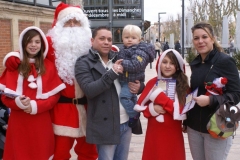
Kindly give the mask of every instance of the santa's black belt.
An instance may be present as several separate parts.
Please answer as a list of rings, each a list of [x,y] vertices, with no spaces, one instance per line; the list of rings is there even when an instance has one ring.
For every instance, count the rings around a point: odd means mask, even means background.
[[[65,103],[80,104],[87,104],[87,98],[85,96],[81,98],[69,98],[61,95],[60,99],[59,99],[58,103]]]

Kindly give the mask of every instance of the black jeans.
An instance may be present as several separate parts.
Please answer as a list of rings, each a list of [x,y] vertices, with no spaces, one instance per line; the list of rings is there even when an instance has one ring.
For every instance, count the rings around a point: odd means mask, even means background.
[[[155,52],[155,60],[156,58],[157,52],[159,57],[160,57],[160,50],[155,50],[156,54]]]

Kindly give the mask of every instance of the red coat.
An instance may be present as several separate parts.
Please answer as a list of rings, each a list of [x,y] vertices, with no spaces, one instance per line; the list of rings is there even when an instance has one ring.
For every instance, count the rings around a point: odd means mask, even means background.
[[[142,111],[144,115],[148,120],[148,122],[145,139],[144,147],[143,151],[142,160],[185,160],[185,155],[184,142],[182,132],[182,120],[174,120],[173,116],[177,112],[174,110],[179,110],[171,99],[165,95],[162,91],[156,90],[150,96],[148,94],[155,84],[158,78],[152,78],[146,85],[146,86],[139,99],[145,99],[141,96],[149,96],[149,100],[144,104],[146,108],[145,107]],[[159,121],[158,117],[159,115],[154,111],[153,106],[153,102],[162,106],[166,111],[164,115],[164,121]],[[185,117],[177,116],[179,119],[183,118]],[[175,99],[176,102],[176,96]]]
[[[86,134],[86,110],[84,106],[85,105],[79,105],[81,104],[76,105],[72,103],[57,103],[55,107],[53,109],[51,113],[54,131],[55,134],[58,135],[63,136],[72,137],[76,138],[85,136]],[[65,83],[66,87],[65,89],[61,91],[61,95],[70,98],[82,98],[84,95],[83,91],[80,88],[76,81],[75,80],[73,85],[72,85]],[[47,37],[47,38],[49,45],[49,52],[47,55],[47,59],[51,60],[55,65],[55,54],[51,54],[55,52],[51,38],[52,37]]]
[[[37,77],[36,82],[37,88],[29,88],[29,81],[25,79],[19,74],[17,70],[11,72],[6,69],[0,79],[0,89],[5,91],[6,93],[10,93],[18,95],[25,95],[31,98],[32,111],[31,115],[21,110],[25,108],[19,102],[18,98],[12,99],[2,95],[2,100],[5,105],[11,109],[10,117],[9,117],[7,133],[6,137],[6,141],[4,149],[4,159],[7,160],[34,160],[32,159],[47,160],[52,156],[54,152],[54,137],[51,119],[49,110],[50,111],[57,102],[60,96],[59,91],[61,91],[65,86],[58,77],[57,72],[53,64],[49,60],[45,59],[44,64],[46,68],[45,74]],[[55,77],[53,82],[52,77]]]

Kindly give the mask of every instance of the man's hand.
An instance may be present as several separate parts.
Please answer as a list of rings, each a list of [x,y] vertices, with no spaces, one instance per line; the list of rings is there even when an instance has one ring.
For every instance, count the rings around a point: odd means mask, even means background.
[[[140,86],[140,82],[141,81],[137,80],[134,82],[129,82],[128,85],[129,88],[131,93],[136,94],[139,92]]]
[[[123,60],[124,59],[120,59],[116,61],[113,65],[113,67],[112,67],[115,72],[115,73],[120,74],[118,73],[123,73],[123,66],[121,64]]]

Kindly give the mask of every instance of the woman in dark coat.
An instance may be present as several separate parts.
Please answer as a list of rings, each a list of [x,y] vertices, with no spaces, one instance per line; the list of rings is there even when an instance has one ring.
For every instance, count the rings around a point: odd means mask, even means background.
[[[196,102],[195,106],[187,113],[187,129],[190,148],[192,156],[194,160],[225,160],[232,144],[232,137],[225,139],[217,139],[212,137],[208,132],[206,127],[212,114],[219,108],[219,104],[216,98],[217,96],[221,96],[226,100],[231,100],[227,95],[231,94],[233,98],[235,104],[239,103],[240,97],[240,83],[239,76],[234,59],[222,52],[222,49],[216,40],[214,35],[212,26],[210,24],[202,22],[195,24],[192,28],[193,40],[193,44],[199,55],[190,63],[192,73],[190,82],[192,91],[198,88],[198,97],[194,98]],[[226,85],[226,91],[221,95],[214,95],[206,96],[205,93],[206,93],[205,84],[208,82],[213,82],[213,80],[220,77],[226,77],[228,81]]]

